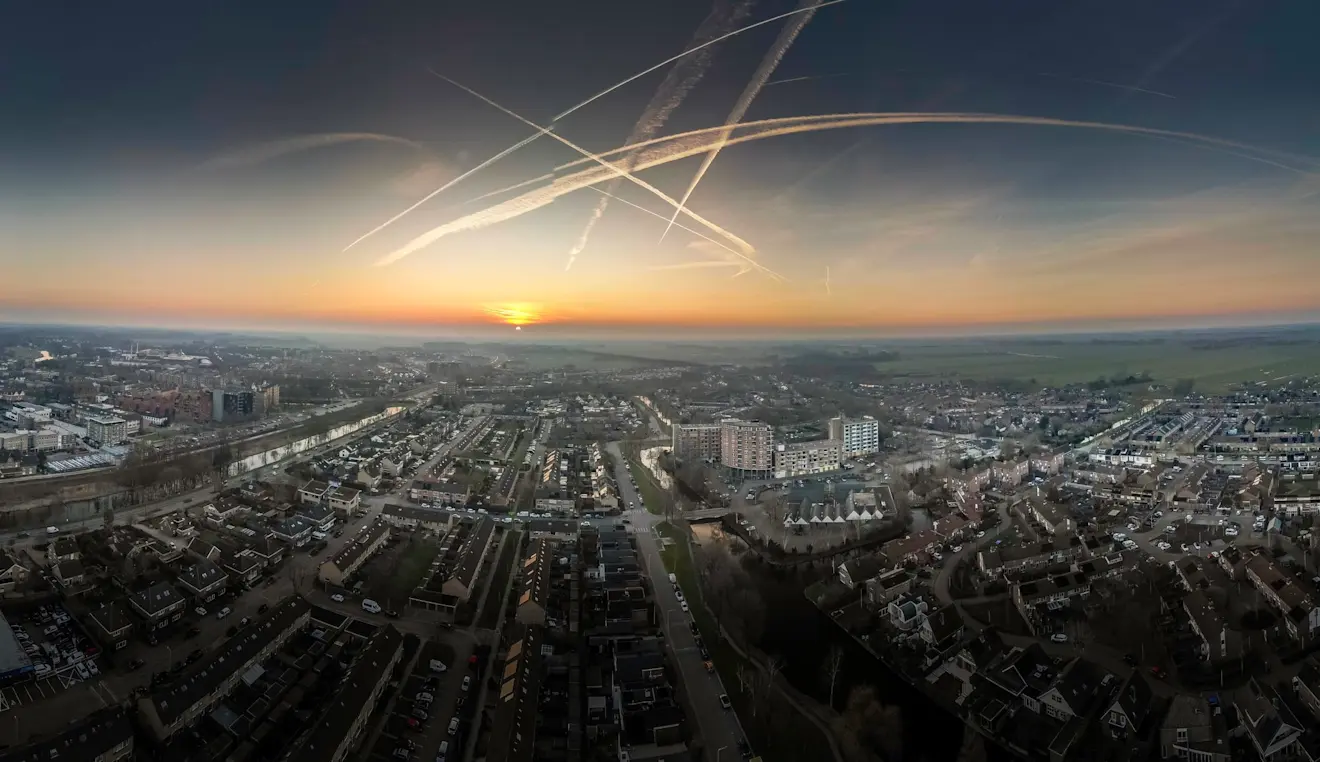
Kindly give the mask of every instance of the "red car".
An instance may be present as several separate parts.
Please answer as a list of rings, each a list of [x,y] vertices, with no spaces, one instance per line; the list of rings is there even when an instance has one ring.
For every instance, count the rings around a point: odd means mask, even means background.
[[[1150,671],[1152,675],[1159,679],[1164,679],[1167,677],[1167,673],[1162,667],[1158,666],[1152,666]]]
[[[406,721],[409,728],[413,730],[421,730],[421,724],[419,720],[415,718],[409,717]]]

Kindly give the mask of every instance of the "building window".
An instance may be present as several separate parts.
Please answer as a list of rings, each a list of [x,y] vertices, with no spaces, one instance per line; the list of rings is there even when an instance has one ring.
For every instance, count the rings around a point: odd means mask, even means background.
[[[1188,732],[1186,728],[1178,728],[1176,733],[1177,737],[1177,742],[1181,744],[1187,742],[1188,738]]]

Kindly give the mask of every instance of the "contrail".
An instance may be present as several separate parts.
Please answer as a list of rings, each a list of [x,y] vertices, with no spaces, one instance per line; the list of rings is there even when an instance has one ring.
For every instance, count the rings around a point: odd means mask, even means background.
[[[691,48],[620,82],[596,94],[552,118],[550,127],[552,131],[557,122],[589,104],[638,79],[664,67],[684,57],[705,49],[721,41],[773,22],[810,10],[798,8],[748,25]],[[362,241],[387,227],[442,192],[536,140],[543,133],[538,133],[530,136],[490,158],[424,197],[406,209],[352,242],[343,251],[348,250]],[[816,8],[842,3],[847,0],[829,0],[820,4]]]
[[[610,194],[604,190],[593,185],[588,187],[592,190],[603,195],[608,195],[615,200],[663,221],[668,219],[660,214],[617,195]],[[691,234],[736,256],[741,256],[740,252],[723,243],[681,223],[675,223],[675,226]],[[781,281],[787,281],[787,278],[772,270],[763,266],[759,266],[765,273]]]
[[[848,76],[848,73],[836,73],[830,74],[802,76],[776,80],[766,82],[764,87],[807,81],[835,78]]]
[[[634,126],[625,144],[630,145],[649,139],[664,125],[669,117],[704,76],[709,67],[715,48],[707,47],[690,57],[679,62],[670,70]],[[741,0],[730,9],[724,0],[717,0],[711,11],[695,32],[691,44],[700,44],[727,31],[730,26],[742,22],[749,13],[755,0]],[[601,219],[622,180],[612,180],[605,195],[599,199],[576,242],[570,250],[566,270],[571,268],[577,257],[585,248],[592,232]],[[632,156],[628,155],[621,163],[624,171],[631,171]]]
[[[1171,99],[1177,99],[1174,95],[1133,85],[1126,85],[1100,80],[1086,78],[1074,77],[1052,73],[1040,72],[1039,76],[1065,81],[1101,86],[1126,91],[1132,93],[1141,93]]]
[[[845,119],[879,117],[913,119],[920,117],[936,122],[943,122],[970,117],[987,120],[974,123],[1043,124],[1109,130],[1175,141],[1205,149],[1217,150],[1226,154],[1277,167],[1297,174],[1310,175],[1308,171],[1281,162],[1289,162],[1320,167],[1320,159],[1196,133],[1163,130],[1103,122],[1063,120],[1055,118],[960,112],[922,112],[861,112],[854,114],[810,115],[762,120],[740,124],[739,128],[773,129],[776,125]],[[726,127],[712,127],[654,139],[628,147],[622,147],[596,154],[605,159],[635,149],[667,144],[679,139],[690,139],[717,133]],[[527,187],[536,183],[555,179],[557,175],[544,175],[484,194],[477,199],[483,199]],[[592,159],[577,159],[555,168],[560,172],[591,163]],[[748,136],[741,136],[736,142],[745,142]]]
[[[197,169],[205,171],[227,169],[258,164],[289,154],[352,142],[374,142],[400,145],[424,152],[428,150],[424,145],[409,139],[386,134],[363,132],[342,132],[302,135],[253,145],[217,156],[199,165]]]
[[[1212,16],[1195,28],[1186,36],[1156,59],[1138,78],[1133,87],[1140,90],[1157,75],[1195,44],[1209,31],[1224,21],[1237,10],[1238,2],[1231,2],[1220,13]]]
[[[832,296],[832,292],[830,276],[830,269],[828,264],[825,269],[825,284],[827,296]]]
[[[638,155],[634,173],[706,152],[716,145],[732,145],[784,135],[835,129],[893,124],[1011,124],[1079,128],[1187,140],[1206,147],[1283,156],[1316,167],[1316,161],[1308,157],[1298,157],[1237,142],[1193,133],[1110,123],[1014,115],[963,113],[887,113],[864,112],[769,119],[737,125],[748,133],[729,137],[727,124],[649,141],[649,148]],[[521,215],[552,203],[558,197],[608,180],[618,175],[618,169],[598,166],[555,178],[549,185],[529,190],[521,195],[439,226],[419,236],[378,261],[378,267],[394,263],[448,235],[483,228]],[[1311,173],[1270,159],[1245,153],[1245,158],[1312,177]],[[573,163],[598,162],[602,157],[636,149],[632,145]]]
[[[821,4],[819,0],[800,0],[798,11],[803,13],[787,23],[764,58],[724,123],[731,133],[733,125],[740,123],[754,100],[771,76],[797,37],[810,21]],[[705,157],[685,192],[660,239],[661,243],[698,185],[721,150],[722,145],[717,143]]]
[[[679,203],[658,189],[617,166],[580,147],[563,137],[535,124],[479,93],[449,78],[432,71],[433,75],[461,89],[506,114],[560,142],[610,171],[618,178],[628,180],[647,190],[677,208]],[[682,210],[691,218],[716,233],[731,241],[744,251],[736,254],[756,267],[761,267],[748,256],[756,250],[749,243],[732,233],[688,210]]]

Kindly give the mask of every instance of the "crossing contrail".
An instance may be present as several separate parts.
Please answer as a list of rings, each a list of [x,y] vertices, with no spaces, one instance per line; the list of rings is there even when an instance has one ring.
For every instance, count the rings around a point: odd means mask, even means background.
[[[1313,178],[1318,164],[1315,159],[1260,148],[1239,142],[1194,133],[1111,123],[1015,115],[968,113],[900,113],[864,112],[849,114],[830,114],[761,120],[736,125],[744,134],[729,137],[727,124],[647,141],[645,150],[638,154],[633,173],[707,152],[716,145],[734,145],[778,136],[836,129],[897,124],[1009,124],[1062,127],[1097,130],[1188,141],[1204,148],[1233,150],[1245,158]],[[548,205],[561,196],[608,180],[620,174],[617,167],[595,166],[552,179],[549,184],[526,191],[520,195],[439,226],[419,236],[379,260],[377,266],[392,264],[448,235],[487,227]],[[634,150],[639,146],[626,146],[569,164],[567,168],[587,162],[599,164],[604,157]],[[1283,160],[1307,164],[1310,168],[1305,170],[1285,164]]]
[[[662,221],[666,221],[667,217],[617,195],[610,194],[604,190],[593,185],[588,187],[599,194],[608,195],[614,200],[638,210]],[[690,233],[707,242],[739,257],[743,256],[740,252],[723,243],[681,223],[675,223],[675,227]],[[775,279],[782,281],[789,280],[777,272],[758,264],[755,269],[759,269]],[[662,266],[654,269],[673,269],[673,266]],[[738,263],[743,266],[747,264],[745,260]]]
[[[607,161],[578,146],[560,135],[553,133],[547,128],[541,127],[479,93],[445,76],[432,72],[432,74],[457,87],[528,126],[538,130],[574,150],[613,173],[616,178],[625,179],[641,187],[677,208],[679,203],[661,191],[618,166]],[[700,224],[729,240],[743,251],[736,256],[742,257],[754,267],[762,267],[749,257],[756,250],[743,239],[686,209],[682,211]]]
[[[252,145],[217,156],[199,165],[197,169],[205,171],[227,169],[258,164],[289,154],[352,142],[371,142],[401,145],[423,152],[427,151],[425,146],[413,140],[386,134],[363,132],[339,132],[302,135]]]
[[[715,47],[705,47],[695,54],[677,62],[667,75],[634,126],[625,144],[630,145],[649,139],[664,125],[669,117],[704,76],[709,67],[715,51]],[[743,21],[750,12],[755,0],[740,0],[730,8],[726,0],[717,0],[711,12],[701,24],[693,36],[692,44],[697,45],[727,32],[730,27]],[[602,218],[621,181],[617,179],[610,181],[607,193],[599,199],[577,240],[570,250],[566,269],[570,269],[578,256],[585,248],[595,227]],[[627,155],[621,163],[624,171],[631,171],[632,155]]]
[[[751,105],[798,36],[822,5],[821,0],[800,0],[799,7],[800,15],[788,21],[769,50],[725,121],[726,128],[731,132],[733,126],[741,122]],[[660,239],[663,241],[673,223],[686,205],[691,196],[722,148],[722,143],[716,143],[705,157],[679,203]]]
[[[847,0],[829,0],[811,8],[800,8],[747,25],[684,51],[630,77],[596,94],[552,118],[549,130],[553,130],[557,122],[595,101],[636,80],[685,57],[703,50],[724,40],[762,26],[803,12],[841,3]],[[543,134],[538,132],[513,145],[460,175],[349,244],[344,252],[392,224],[439,194],[494,163],[533,142]]]

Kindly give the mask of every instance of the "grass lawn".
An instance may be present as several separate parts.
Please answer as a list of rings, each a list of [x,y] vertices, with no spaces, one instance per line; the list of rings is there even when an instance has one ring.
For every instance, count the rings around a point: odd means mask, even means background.
[[[642,465],[635,452],[629,446],[623,449],[627,466],[637,484],[637,490],[648,511],[653,514],[660,515],[666,514],[664,508],[673,498],[657,483],[649,471]]]
[[[406,604],[414,588],[421,582],[426,571],[438,553],[440,547],[435,542],[410,535],[408,540],[398,552],[396,561],[389,576],[373,587],[373,593],[377,600],[395,608],[400,608]]]
[[[755,753],[769,762],[820,762],[832,759],[828,743],[817,726],[789,705],[776,692],[764,707],[777,700],[784,705],[783,711],[771,712],[763,707],[760,718],[754,716],[752,709],[752,694],[741,692],[738,671],[742,664],[749,674],[756,671],[722,638],[715,618],[704,605],[694,605],[690,612],[711,655],[713,662]],[[660,552],[667,571],[675,574],[685,597],[691,601],[703,600],[689,545],[681,530],[666,522],[654,525],[657,533],[668,541]],[[767,723],[768,716],[774,717],[773,722]]]

